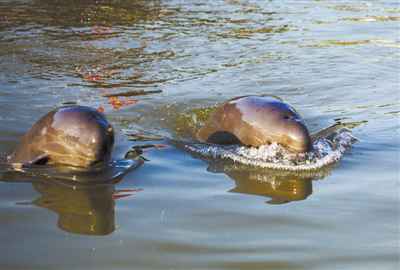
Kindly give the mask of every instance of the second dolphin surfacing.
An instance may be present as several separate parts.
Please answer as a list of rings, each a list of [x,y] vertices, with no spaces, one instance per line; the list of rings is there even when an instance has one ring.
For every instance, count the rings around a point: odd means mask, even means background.
[[[197,139],[203,142],[219,144],[241,144],[256,147],[267,144],[277,143],[294,152],[298,153],[309,152],[312,148],[312,141],[308,130],[300,115],[289,105],[278,98],[271,96],[264,96],[250,95],[231,99],[218,106],[200,130],[196,134]]]
[[[64,180],[85,183],[115,183],[121,180],[126,173],[142,165],[144,161],[140,158],[112,160],[112,155],[114,140],[114,129],[103,114],[92,107],[73,105],[60,107],[49,112],[41,118],[21,137],[20,142],[12,153],[7,157],[6,170],[4,177],[0,169],[0,180],[17,181],[33,177],[32,182],[37,181],[37,177],[58,180]]]
[[[86,168],[101,163],[106,164],[110,159],[114,141],[114,134],[112,126],[109,124],[104,115],[89,107],[83,106],[66,106],[53,110],[45,115],[31,127],[31,128],[21,139],[19,144],[14,151],[8,158],[9,163],[20,163],[24,165],[39,164],[60,165]]]

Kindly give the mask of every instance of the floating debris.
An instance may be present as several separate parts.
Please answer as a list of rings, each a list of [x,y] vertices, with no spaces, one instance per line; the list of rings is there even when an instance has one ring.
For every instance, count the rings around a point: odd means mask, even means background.
[[[99,106],[97,109],[98,112],[103,113],[105,112],[105,110],[103,106]]]
[[[135,104],[139,101],[135,99],[121,99],[117,97],[109,97],[108,99],[108,103],[112,106],[114,110],[118,110],[123,107],[126,106]]]

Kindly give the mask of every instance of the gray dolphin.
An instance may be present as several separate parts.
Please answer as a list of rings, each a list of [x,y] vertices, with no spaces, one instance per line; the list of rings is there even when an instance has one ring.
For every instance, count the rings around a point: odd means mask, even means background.
[[[107,163],[110,159],[114,141],[114,134],[112,126],[110,125],[104,115],[92,108],[83,106],[74,105],[62,107],[49,112],[33,125],[29,131],[22,137],[19,144],[14,151],[8,158],[8,163],[19,163],[23,165],[39,164],[62,165],[86,168],[101,163]]]
[[[249,146],[258,146],[266,144],[277,143],[296,153],[307,152],[312,149],[312,141],[308,130],[300,115],[295,110],[295,109],[280,99],[272,96],[262,96],[250,95],[234,98],[225,102],[221,105],[217,107],[203,127],[199,129],[196,135],[197,139],[203,142],[222,144],[233,144],[238,143]]]

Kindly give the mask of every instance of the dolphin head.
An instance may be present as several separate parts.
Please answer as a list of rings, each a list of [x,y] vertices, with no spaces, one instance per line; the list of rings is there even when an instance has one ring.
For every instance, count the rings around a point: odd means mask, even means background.
[[[14,152],[9,158],[9,161],[13,163],[32,164],[42,164],[63,165],[86,168],[99,163],[105,163],[109,161],[111,157],[112,148],[114,143],[114,134],[113,129],[104,116],[104,115],[92,108],[83,106],[65,106],[52,111],[45,115],[37,122],[32,127],[22,138],[20,143]]]

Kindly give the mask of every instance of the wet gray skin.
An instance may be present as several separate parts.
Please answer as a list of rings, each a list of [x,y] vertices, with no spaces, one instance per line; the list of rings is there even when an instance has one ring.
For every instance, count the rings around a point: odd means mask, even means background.
[[[267,144],[277,143],[294,152],[301,153],[310,151],[312,148],[311,138],[308,130],[299,114],[289,105],[276,97],[268,96],[242,96],[230,100],[224,103],[216,109],[204,126],[199,130],[196,136],[200,141],[219,144],[230,144],[239,143],[244,145],[256,147]]]
[[[54,110],[48,113],[32,126],[32,128],[22,137],[20,142],[15,150],[8,158],[9,163],[20,163],[24,165],[37,164],[62,165],[85,168],[102,163],[107,163],[110,159],[114,141],[113,127],[109,124],[104,115],[92,108],[83,106],[66,106]]]

